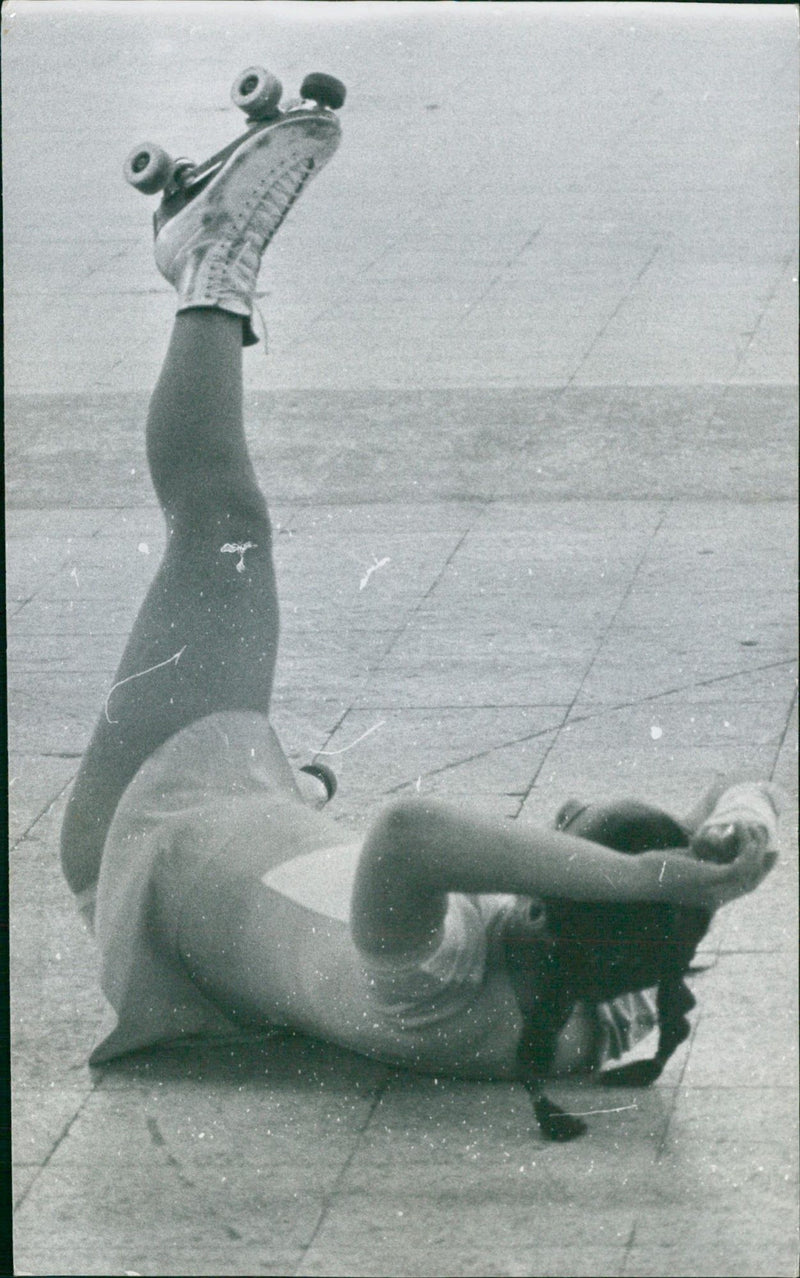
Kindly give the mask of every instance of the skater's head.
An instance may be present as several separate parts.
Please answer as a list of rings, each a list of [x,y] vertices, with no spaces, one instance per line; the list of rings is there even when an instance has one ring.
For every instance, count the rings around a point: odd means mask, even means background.
[[[557,999],[556,1021],[577,1001],[604,1002],[625,993],[657,986],[662,980],[684,975],[710,922],[710,912],[654,902],[581,901],[562,897],[548,897],[539,902],[520,900],[503,927],[506,964],[522,1011],[541,1015],[544,1003]],[[614,803],[584,805],[571,801],[560,810],[556,823],[559,829],[632,856],[651,850],[688,849],[690,833],[666,812],[630,799]]]
[[[630,992],[656,987],[659,1022],[659,1050],[651,1062],[637,1062],[634,1078],[629,1076],[632,1066],[623,1067],[624,1082],[642,1085],[657,1079],[665,1062],[690,1031],[685,1014],[695,1002],[683,979],[712,916],[708,911],[684,909],[653,902],[576,901],[564,898],[547,898],[540,904],[520,902],[508,918],[503,937],[506,967],[523,1020],[517,1051],[518,1074],[532,1096],[541,1131],[548,1140],[568,1140],[584,1130],[554,1108],[540,1090],[555,1058],[557,1039],[577,1002],[602,1003]],[[645,851],[689,848],[689,832],[667,813],[632,800],[606,805],[583,805],[572,800],[558,813],[557,828],[632,856]]]
[[[711,917],[706,910],[690,910],[652,902],[581,902],[563,898],[547,898],[544,903],[549,935],[560,944],[561,959],[581,988],[580,997],[602,1001],[630,991],[657,985],[668,970],[685,972],[697,945],[707,929]],[[555,824],[573,836],[583,838],[632,856],[648,851],[689,850],[689,831],[665,811],[633,800],[625,800],[607,804],[564,805]]]
[[[575,800],[569,800],[559,811],[555,824],[557,829],[625,853],[636,854],[644,851],[686,848],[689,843],[689,831],[663,810],[632,799],[627,799],[605,804],[582,804]]]
[[[548,897],[536,902],[522,896],[507,919],[504,936],[518,946],[540,947],[543,943],[561,939],[578,942],[585,947],[587,964],[591,964],[591,953],[605,954],[611,941],[633,941],[654,937],[665,917],[666,906],[642,902],[627,903],[579,901],[566,898]],[[689,832],[666,812],[632,799],[603,804],[584,804],[570,799],[559,811],[555,823],[556,829],[630,855],[652,850],[687,849],[689,842]],[[539,959],[531,959],[535,969]]]

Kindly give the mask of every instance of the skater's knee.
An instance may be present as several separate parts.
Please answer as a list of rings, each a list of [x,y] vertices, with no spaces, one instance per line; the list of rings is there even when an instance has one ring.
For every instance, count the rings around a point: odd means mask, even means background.
[[[254,557],[261,560],[272,555],[272,528],[265,500],[258,488],[215,483],[209,490],[192,492],[185,495],[181,501],[170,506],[165,512],[170,536],[176,547],[210,543],[217,551],[226,546],[232,548],[221,553],[239,554],[258,551]]]

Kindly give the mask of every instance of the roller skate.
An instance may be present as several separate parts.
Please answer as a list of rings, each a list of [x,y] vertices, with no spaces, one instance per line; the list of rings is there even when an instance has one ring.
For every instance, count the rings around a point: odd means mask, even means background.
[[[332,769],[324,763],[314,762],[300,767],[299,771],[302,775],[298,780],[301,793],[310,806],[320,809],[332,800],[338,789],[338,784],[336,776]]]
[[[281,81],[262,68],[254,67],[241,72],[230,91],[234,104],[246,113],[249,126],[243,134],[200,165],[184,158],[173,159],[160,147],[146,142],[134,148],[125,162],[124,176],[133,187],[146,194],[164,193],[154,219],[156,265],[164,277],[178,290],[178,311],[199,308],[217,308],[242,317],[244,345],[258,341],[251,327],[252,302],[262,254],[307,184],[333,155],[340,141],[340,126],[335,111],[343,104],[346,90],[339,80],[320,73],[308,75],[302,83],[300,99],[280,109]]]

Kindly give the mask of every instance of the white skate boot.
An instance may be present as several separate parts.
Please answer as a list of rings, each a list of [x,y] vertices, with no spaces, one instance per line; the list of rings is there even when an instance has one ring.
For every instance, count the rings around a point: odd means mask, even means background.
[[[242,317],[244,345],[257,341],[251,326],[252,303],[263,252],[306,185],[333,155],[340,141],[340,124],[332,109],[344,101],[344,89],[339,82],[322,75],[307,76],[301,91],[307,100],[282,112],[276,106],[282,89],[278,81],[256,67],[239,76],[233,90],[234,101],[248,111],[251,124],[248,132],[199,167],[182,160],[172,161],[161,149],[145,143],[130,154],[125,168],[127,180],[148,194],[164,187],[164,198],[154,217],[156,263],[161,273],[178,291],[178,311],[196,308],[216,308]]]

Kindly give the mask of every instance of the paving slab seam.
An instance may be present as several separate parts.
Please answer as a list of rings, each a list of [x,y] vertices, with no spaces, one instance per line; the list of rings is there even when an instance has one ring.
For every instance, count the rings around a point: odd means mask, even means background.
[[[638,1219],[635,1219],[631,1227],[623,1248],[623,1258],[619,1273],[619,1278],[623,1278],[626,1273],[628,1260],[636,1239],[639,1224]]]
[[[425,779],[438,776],[469,763],[484,759],[499,751],[543,737],[558,731],[563,724],[563,719],[561,724],[557,723],[524,735],[450,761],[399,783],[387,789],[386,794],[393,794],[415,785],[419,776]],[[509,793],[508,797],[518,797],[524,801],[531,790]],[[458,709],[463,707],[449,707],[437,706],[436,710],[447,709]],[[470,707],[471,709],[482,708],[495,710],[495,705],[485,707]],[[527,704],[517,708],[530,709]],[[504,709],[515,708],[504,705]]]
[[[792,723],[793,716],[797,705],[798,693],[796,689],[789,706],[786,717],[786,721],[777,747],[772,767],[770,771],[770,780],[774,779],[775,774],[779,765],[781,754],[788,740],[788,736]]]
[[[71,555],[67,554],[64,558],[60,560],[40,586],[21,602],[17,608],[10,614],[9,621],[13,622],[29,604],[39,597],[53,582],[69,563]],[[40,508],[61,513],[64,507],[60,507]],[[89,535],[88,541],[99,536],[99,529]],[[7,532],[7,540],[9,545],[13,539]],[[114,521],[110,519],[109,525]],[[93,509],[91,508],[79,508],[83,509]],[[18,540],[25,540],[19,537]],[[13,509],[10,505],[8,509]]]
[[[791,657],[771,662],[701,679],[695,679],[691,683],[679,685],[629,701],[614,703],[606,707],[577,716],[570,720],[571,723],[579,723],[603,716],[611,711],[638,707],[667,697],[679,695],[701,688],[777,668],[794,667],[795,659]]]
[[[64,568],[67,561],[65,560],[58,564],[41,584],[41,585],[22,601],[18,601],[18,605],[10,614],[8,620],[11,624],[17,619],[27,606],[39,597],[53,582]]]
[[[789,658],[784,660],[708,678],[672,688],[630,701],[618,702],[574,716],[567,721],[569,726],[588,722],[618,711],[637,707],[707,686],[771,669],[794,665],[794,659]],[[462,757],[421,774],[424,778],[436,776],[467,763],[487,758],[495,752],[525,743],[557,730],[564,724],[554,724],[519,737],[511,738],[498,744]],[[387,790],[387,794],[395,793],[414,784],[416,776],[399,783]],[[791,702],[787,717],[787,724],[777,752],[778,757],[791,724],[794,701]],[[529,709],[538,703],[504,703],[504,709]],[[370,702],[369,710],[394,709],[394,705]],[[437,704],[436,710],[462,709],[464,704],[452,705]],[[404,710],[427,710],[431,707],[427,705],[405,706]],[[470,708],[493,710],[495,705],[474,705]],[[523,792],[514,792],[513,797],[521,797]],[[777,765],[777,758],[770,774],[772,775]]]
[[[354,270],[346,279],[359,279],[368,274],[379,262],[392,254],[397,248],[410,241],[414,242],[419,238],[415,228],[427,217],[427,211],[422,203],[419,207],[420,211],[405,220],[403,230],[397,233],[386,242],[370,261]],[[307,322],[297,338],[289,343],[287,350],[292,351],[312,339],[310,333],[315,324],[328,317],[339,308],[340,302],[338,298],[326,305]],[[441,194],[445,195],[450,190],[460,189],[474,171],[482,169],[482,160],[478,159],[456,180]],[[469,79],[465,77],[464,84],[470,83]],[[259,297],[269,294],[255,294]]]
[[[621,710],[633,708],[721,682],[744,677],[753,673],[776,668],[794,665],[794,658],[782,660],[693,682],[630,701],[616,702],[598,709],[569,717],[569,710],[562,721],[519,737],[512,738],[487,748],[456,759],[398,783],[386,790],[386,794],[394,794],[413,786],[420,775],[425,779],[440,775],[468,763],[487,758],[498,751],[531,741],[554,732],[559,732],[562,727],[576,725],[602,718]],[[782,747],[790,727],[794,704],[793,698],[787,713],[787,719],[770,773],[770,778],[774,775]],[[375,710],[396,708],[390,705],[382,706],[378,703],[370,703],[369,709]],[[462,709],[463,705],[451,706],[437,705],[436,710],[453,709]],[[521,797],[524,801],[530,793],[530,789],[525,792],[515,792],[512,797]],[[403,707],[407,710],[431,709],[428,705]],[[529,709],[533,703],[521,703],[516,708]],[[493,705],[470,707],[474,709],[496,709]],[[505,709],[514,708],[512,704],[503,703]]]
[[[131,337],[132,349],[119,356],[106,366],[105,372],[99,371],[91,383],[91,391],[98,393],[106,385],[109,374],[113,374],[119,369],[130,362],[140,350],[146,348],[148,341],[148,336],[143,332],[138,342],[135,337]],[[167,313],[170,305],[169,295],[165,294],[165,313]],[[146,290],[146,293],[162,293],[161,289]],[[99,291],[93,294],[97,297],[101,295]],[[119,294],[110,294],[115,297]]]
[[[407,630],[410,623],[417,615],[422,607],[430,598],[438,586],[467,537],[473,532],[484,516],[485,508],[478,512],[477,517],[461,535],[428,588],[425,592],[416,602],[406,615],[401,625],[382,656],[381,661],[390,655],[392,649],[403,633]],[[375,673],[371,669],[369,673]]]
[[[485,299],[501,281],[504,274],[518,261],[541,234],[545,224],[536,227],[533,232],[529,235],[519,249],[515,252],[502,264],[497,273],[473,301],[467,305],[457,319],[457,325],[462,323]]]
[[[567,725],[571,713],[606,641],[633,590],[640,572],[654,543],[664,524],[672,502],[668,501],[661,504],[661,512],[640,556],[635,565],[620,599],[594,649],[560,725],[556,728],[554,739],[544,751],[516,815],[520,815],[538,780],[550,755],[560,741],[562,731]]]
[[[659,244],[649,256],[603,323],[595,334],[589,345],[579,358],[575,367],[559,389],[556,399],[560,399],[567,390],[571,388],[580,372],[596,347],[631,296],[653,262],[658,255],[662,251],[663,245]]]
[[[365,1118],[355,1129],[357,1136],[352,1148],[341,1166],[333,1184],[323,1198],[323,1204],[317,1222],[309,1239],[303,1246],[301,1255],[292,1273],[297,1274],[301,1269],[306,1256],[314,1244],[328,1218],[338,1196],[338,1188],[346,1176],[352,1163],[358,1152],[364,1134],[367,1129],[389,1086],[390,1076],[377,1085],[373,1098]]]
[[[466,538],[480,520],[483,514],[482,509],[476,518],[458,539],[455,546],[448,555],[428,589],[404,615],[400,625],[392,634],[379,657],[368,663],[362,681],[363,686],[378,671],[423,605],[430,597]],[[344,711],[337,723],[325,739],[324,745],[326,748],[349,714],[357,710],[358,691],[352,696],[350,704]],[[326,752],[324,747],[315,752],[321,754]]]
[[[793,249],[784,256],[778,276],[772,288],[767,295],[759,315],[751,331],[740,334],[748,339],[744,346],[740,351],[730,379],[732,382],[745,360],[770,305],[777,293],[787,273],[793,268],[795,253]],[[711,416],[709,424],[714,421],[714,415]]]
[[[632,281],[621,299],[595,336],[589,346],[580,358],[573,372],[567,380],[557,388],[555,398],[559,398],[571,384],[590,354],[649,267],[657,255],[662,251],[663,245],[658,244]],[[544,219],[528,237],[523,244],[503,265],[495,276],[478,296],[458,318],[457,323],[462,323],[480,304],[502,279],[503,275],[521,258],[530,247],[553,222],[554,217]],[[644,117],[645,112],[639,112],[611,138],[618,138],[627,135],[631,127]],[[661,96],[661,91],[656,91],[653,100]],[[408,232],[400,240],[409,239]],[[603,169],[598,167],[597,172],[602,173]]]
[[[160,511],[157,500],[144,503],[140,501],[115,505],[82,505],[70,503],[66,508],[68,515],[90,513],[100,509],[114,512],[109,518],[109,522],[88,535],[93,538],[101,535],[111,527],[117,514],[131,510]],[[6,502],[6,513],[37,511],[47,515],[64,514],[65,504],[61,502],[57,504],[29,503],[18,497],[12,498]]]
[[[35,1175],[14,1204],[15,1212],[19,1210],[46,1169],[59,1148],[68,1136],[71,1129],[81,1115],[95,1089],[92,1084],[80,1102],[74,1113],[67,1121],[47,1154],[41,1162]]]
[[[403,711],[462,710],[466,707],[463,701],[453,702],[437,701],[434,707],[427,701],[418,703],[408,702],[401,707]],[[519,709],[524,710],[552,707],[553,701],[504,701],[501,706],[505,710]],[[366,705],[358,708],[373,710],[399,710],[396,702],[371,701]],[[469,703],[469,710],[497,711],[498,707],[496,702],[476,702]],[[516,743],[517,739],[511,739],[497,747],[490,747],[486,753],[490,753],[496,748],[505,748]],[[523,741],[530,739],[526,736],[518,740]],[[545,731],[554,731],[554,725]],[[482,758],[482,752],[473,757]]]
[[[70,787],[73,782],[78,770],[77,766],[75,771],[33,819],[23,832],[14,839],[9,845],[9,856],[13,855],[32,832],[37,824],[47,815]]]
[[[634,709],[640,705],[647,705],[667,697],[672,697],[689,691],[732,679],[739,679],[759,671],[772,670],[777,667],[794,666],[794,658],[789,657],[782,661],[772,661],[763,666],[752,666],[749,670],[733,671],[726,675],[715,675],[710,679],[695,680],[689,684],[685,684],[627,702],[616,702],[593,711],[577,714],[569,720],[570,727],[574,723],[587,723],[624,709]],[[487,750],[479,750],[427,772],[422,773],[422,777],[434,777],[443,772],[448,772],[464,763],[472,763],[479,759],[485,759],[498,750],[506,750],[515,745],[520,745],[556,731],[564,725],[564,721],[545,728],[539,728],[534,732],[528,732],[523,736],[515,736],[497,745],[488,746]],[[788,710],[786,726],[778,750],[779,754],[791,723],[791,715],[794,710],[794,698]],[[414,779],[407,781],[402,781],[386,793],[391,794],[413,784]],[[437,705],[436,709],[460,709],[462,705]],[[428,705],[409,705],[404,709],[429,709]],[[528,709],[536,703],[520,702],[518,709]],[[474,705],[473,709],[495,709],[495,705]],[[394,708],[371,704],[368,709]],[[514,709],[514,703],[504,703],[504,709]]]

